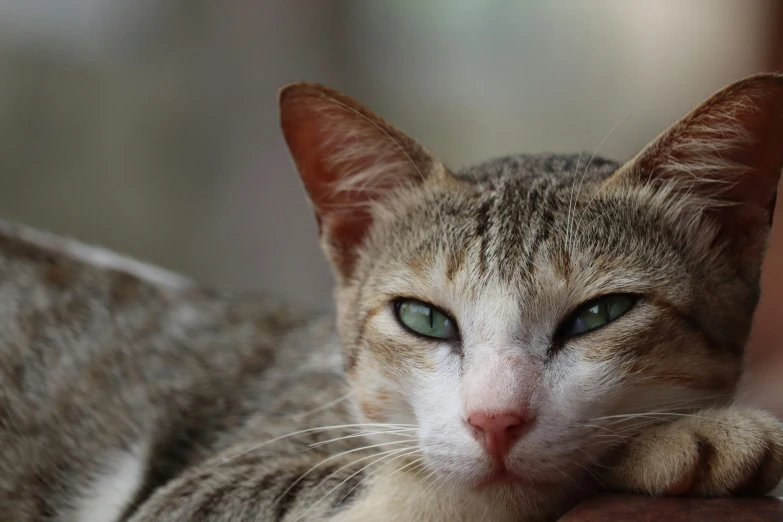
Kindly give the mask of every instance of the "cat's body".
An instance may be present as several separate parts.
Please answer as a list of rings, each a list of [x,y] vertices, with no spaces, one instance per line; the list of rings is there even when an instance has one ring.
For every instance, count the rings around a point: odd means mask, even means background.
[[[337,319],[289,309],[264,299],[211,293],[184,279],[106,253],[20,227],[0,226],[0,521],[170,520],[259,521],[441,521],[551,519],[596,487],[660,494],[722,495],[767,492],[783,473],[783,429],[770,415],[730,405],[741,374],[743,349],[758,294],[758,272],[782,159],[783,117],[760,118],[766,110],[783,116],[783,78],[761,75],[717,94],[625,167],[587,155],[505,157],[452,174],[409,138],[351,100],[325,88],[304,84],[287,89],[281,97],[283,129],[316,211],[323,244],[337,276]],[[751,185],[738,178],[728,191],[702,194],[699,180],[748,172]],[[602,322],[584,312],[606,306]],[[667,180],[682,170],[687,182]],[[426,322],[404,313],[428,313]]]
[[[0,481],[0,520],[107,520],[137,507],[156,489],[191,468],[209,461],[207,467],[238,455],[255,466],[252,473],[273,499],[319,458],[367,444],[360,436],[309,450],[310,444],[360,432],[350,426],[306,433],[257,448],[262,443],[299,430],[356,423],[342,371],[343,362],[333,317],[295,309],[262,297],[211,292],[186,279],[106,251],[25,227],[0,222],[0,383],[0,399],[6,428],[0,431],[0,462],[4,463]],[[496,160],[477,176],[497,180],[504,171],[514,170],[524,180],[540,169],[573,173],[578,156],[522,155]],[[262,462],[269,454],[308,450],[303,466],[270,482]],[[586,179],[603,178],[618,165],[596,157]],[[323,503],[327,511],[366,475],[360,472]],[[213,497],[193,504],[191,515],[206,514]],[[337,469],[329,465],[311,475],[320,479]],[[293,495],[279,511],[296,513]],[[361,465],[346,470],[334,486],[358,469]],[[258,520],[268,520],[260,510]],[[478,175],[465,171],[467,179]]]
[[[346,394],[338,343],[331,318],[289,310],[260,298],[221,295],[203,291],[188,281],[110,256],[104,251],[68,242],[22,227],[3,225],[0,231],[0,410],[3,416],[0,431],[0,520],[109,520],[185,470],[240,444],[252,445],[302,428],[351,423],[344,401],[321,411],[313,411]],[[280,450],[336,436],[336,431],[301,436],[273,447]],[[122,478],[117,485],[110,483],[113,476]],[[273,483],[268,490],[281,492]],[[99,505],[105,511],[91,513]]]

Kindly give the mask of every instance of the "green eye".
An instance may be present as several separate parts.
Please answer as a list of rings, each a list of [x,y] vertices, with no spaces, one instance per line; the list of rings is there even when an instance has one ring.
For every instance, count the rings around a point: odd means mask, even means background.
[[[414,299],[403,299],[395,302],[395,309],[397,318],[403,326],[417,334],[430,338],[451,340],[457,338],[457,330],[455,324],[447,315],[431,305]]]
[[[596,329],[613,321],[626,312],[631,308],[635,301],[634,296],[623,294],[615,294],[598,298],[588,302],[582,306],[566,320],[560,330],[561,335],[568,337],[572,337]]]

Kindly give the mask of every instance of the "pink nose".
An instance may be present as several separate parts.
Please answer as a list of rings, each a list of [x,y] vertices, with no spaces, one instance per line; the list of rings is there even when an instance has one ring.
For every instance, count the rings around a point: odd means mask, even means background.
[[[474,434],[490,456],[499,460],[503,459],[524,432],[530,421],[517,414],[508,414],[492,415],[481,413],[473,413],[468,418],[468,422],[474,429]]]

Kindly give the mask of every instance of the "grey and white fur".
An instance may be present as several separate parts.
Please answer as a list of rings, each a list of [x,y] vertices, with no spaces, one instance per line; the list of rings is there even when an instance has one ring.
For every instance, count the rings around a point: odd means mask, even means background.
[[[350,98],[317,84],[292,84],[280,92],[282,130],[318,219],[321,243],[335,273],[337,318],[296,310],[265,298],[212,292],[185,278],[97,249],[16,225],[2,224],[0,235],[0,521],[389,521],[552,520],[582,497],[603,489],[651,494],[718,496],[767,493],[783,475],[783,428],[772,415],[733,403],[743,370],[743,353],[759,291],[759,274],[783,161],[783,76],[757,75],[728,86],[692,111],[625,165],[584,154],[509,156],[453,172],[413,140]],[[585,301],[618,293],[634,295],[634,307],[608,325],[575,337],[560,336],[561,326]],[[401,325],[394,303],[411,297],[447,312],[458,326],[460,337],[446,341],[416,336]],[[526,423],[501,455],[469,420],[475,411],[491,418],[511,411]]]

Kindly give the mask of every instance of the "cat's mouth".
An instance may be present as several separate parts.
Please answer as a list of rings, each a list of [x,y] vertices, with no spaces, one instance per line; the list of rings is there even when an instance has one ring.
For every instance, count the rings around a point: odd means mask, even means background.
[[[541,477],[534,477],[510,471],[504,466],[500,466],[495,468],[477,483],[476,489],[481,490],[486,490],[501,487],[514,487],[538,489],[554,485],[554,481]]]
[[[505,469],[499,470],[491,474],[483,480],[479,485],[479,487],[490,487],[494,485],[511,484],[519,482],[522,480],[519,476],[512,473]]]

